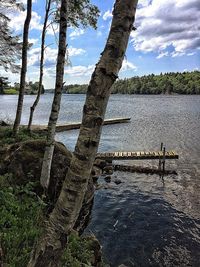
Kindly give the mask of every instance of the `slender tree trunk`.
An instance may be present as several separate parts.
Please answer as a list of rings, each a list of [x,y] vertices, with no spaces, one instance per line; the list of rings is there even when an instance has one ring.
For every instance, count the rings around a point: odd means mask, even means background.
[[[44,236],[40,239],[33,252],[29,267],[52,266],[59,266],[60,259],[67,242],[67,238],[73,227],[76,221],[80,211],[88,181],[99,144],[102,126],[108,101],[112,86],[117,77],[122,64],[127,46],[130,33],[132,29],[136,11],[137,0],[116,0],[113,13],[113,18],[110,33],[105,48],[92,76],[87,93],[86,101],[83,110],[83,117],[79,135],[73,156],[71,161],[70,166],[59,197],[54,209],[50,215],[49,219],[46,225]]]
[[[16,136],[17,132],[18,132],[21,119],[23,104],[24,94],[26,82],[27,62],[27,58],[28,42],[29,24],[30,26],[32,7],[32,0],[27,0],[27,14],[24,25],[23,36],[22,58],[22,63],[20,81],[20,87],[19,92],[18,103],[17,107],[16,116],[13,128],[13,135]]]
[[[54,141],[57,120],[58,118],[60,107],[61,98],[63,83],[64,67],[65,63],[66,47],[66,40],[67,20],[68,0],[62,0],[61,2],[60,21],[59,44],[58,50],[58,54],[56,70],[56,80],[54,98],[53,100],[51,112],[48,124],[47,143],[45,150],[43,162],[42,167],[41,176],[40,180],[41,184],[44,188],[48,188],[49,181],[51,168],[51,164],[53,155],[54,147],[55,139]]]
[[[33,117],[34,112],[37,105],[40,99],[40,97],[42,90],[43,73],[44,59],[45,41],[46,32],[48,19],[50,9],[51,5],[51,0],[46,0],[46,6],[44,22],[42,33],[41,48],[40,68],[40,72],[39,83],[38,89],[37,96],[33,104],[30,108],[30,113],[28,126],[28,130],[31,131],[31,128]]]

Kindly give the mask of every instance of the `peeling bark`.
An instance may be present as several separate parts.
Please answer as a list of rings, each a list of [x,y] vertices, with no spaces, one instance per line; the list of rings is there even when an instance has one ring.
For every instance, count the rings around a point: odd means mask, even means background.
[[[21,119],[23,104],[24,95],[26,82],[27,62],[27,58],[28,42],[29,24],[30,26],[32,7],[32,0],[27,0],[27,14],[24,25],[23,36],[22,58],[22,63],[20,79],[20,88],[19,92],[18,103],[17,107],[16,116],[13,128],[13,135],[16,136],[17,132],[18,132]]]
[[[38,89],[37,96],[33,104],[30,108],[30,113],[28,127],[27,129],[30,131],[31,131],[31,128],[33,117],[34,112],[37,105],[40,99],[41,94],[42,90],[43,73],[44,61],[45,42],[46,31],[47,29],[47,25],[49,14],[50,9],[51,5],[51,0],[47,0],[46,3],[46,8],[44,21],[42,33],[41,48],[40,68],[40,73]]]
[[[49,181],[50,177],[51,165],[53,154],[55,141],[54,141],[56,129],[56,125],[58,118],[60,107],[61,97],[62,93],[63,81],[64,70],[66,50],[66,41],[67,21],[67,17],[68,1],[66,0],[61,1],[60,21],[59,44],[56,71],[56,80],[54,98],[53,100],[51,112],[48,124],[47,143],[45,151],[40,180],[41,184],[44,188],[48,188]]]
[[[44,235],[35,247],[29,267],[52,266],[60,266],[59,261],[67,242],[67,237],[71,231],[78,217],[82,204],[87,185],[92,167],[94,162],[98,147],[107,104],[111,91],[111,87],[117,77],[123,61],[129,38],[134,22],[137,0],[116,0],[113,12],[113,18],[111,28],[105,48],[95,69],[88,87],[87,95],[85,105],[83,109],[83,117],[79,135],[75,149],[66,178],[63,185],[60,195],[47,223]]]

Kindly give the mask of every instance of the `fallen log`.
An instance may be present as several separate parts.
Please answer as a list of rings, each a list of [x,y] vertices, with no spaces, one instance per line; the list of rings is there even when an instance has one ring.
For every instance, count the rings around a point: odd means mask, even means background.
[[[177,175],[177,172],[174,170],[163,170],[165,171],[160,170],[157,168],[144,167],[140,166],[131,165],[113,165],[114,171],[118,171],[129,172],[134,173],[134,172],[138,173],[155,174],[164,175],[168,175],[172,174]]]

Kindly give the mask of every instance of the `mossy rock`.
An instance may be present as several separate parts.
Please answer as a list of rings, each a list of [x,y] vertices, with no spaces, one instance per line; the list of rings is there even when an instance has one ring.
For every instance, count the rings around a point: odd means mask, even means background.
[[[8,146],[0,151],[0,174],[3,175],[7,173],[12,174],[12,185],[24,185],[28,182],[33,182],[35,185],[34,191],[40,196],[44,194],[43,189],[39,183],[40,179],[42,164],[46,141],[42,140],[31,140],[27,141]],[[50,178],[50,182],[47,194],[48,204],[48,214],[52,210],[59,195],[62,185],[67,173],[72,155],[72,154],[62,143],[56,142],[52,161],[52,165]],[[93,203],[94,193],[94,187],[92,179],[90,179],[88,185],[85,196],[82,208],[75,226],[75,229],[81,233],[88,224]]]
[[[31,140],[9,146],[4,152],[4,158],[1,164],[1,173],[12,173],[14,178],[13,183],[19,185],[23,185],[29,182],[36,182],[40,180],[40,176],[45,146],[45,141],[41,140]],[[57,185],[63,181],[67,172],[72,155],[72,153],[66,149],[66,147],[60,143],[56,143],[55,146],[52,163],[50,184],[49,188],[49,195],[52,200],[55,196],[55,190],[56,192],[59,185]],[[42,187],[40,191],[43,192]],[[37,193],[40,194],[39,190]]]

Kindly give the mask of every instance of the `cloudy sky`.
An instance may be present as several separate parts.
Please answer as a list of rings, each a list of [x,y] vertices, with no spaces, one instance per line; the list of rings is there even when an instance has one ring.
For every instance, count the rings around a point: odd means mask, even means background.
[[[139,0],[138,9],[136,15],[135,27],[138,29],[131,33],[129,44],[120,74],[120,78],[130,77],[152,73],[157,74],[161,72],[181,71],[192,71],[200,68],[200,0]],[[93,0],[92,3],[98,6],[101,13],[98,22],[98,26],[97,30],[89,28],[85,29],[81,28],[77,29],[72,28],[68,29],[68,53],[71,64],[65,68],[65,74],[64,79],[66,84],[83,83],[87,83],[103,49],[107,38],[112,17],[112,12],[113,0]],[[33,0],[33,10],[30,31],[30,41],[33,45],[28,54],[28,66],[27,81],[38,81],[40,50],[40,41],[44,10],[43,3],[46,1]],[[57,53],[57,46],[54,31],[50,27],[47,33],[46,45],[48,45],[45,53],[44,88],[54,88],[55,80],[55,65]],[[10,25],[16,34],[20,34],[22,30],[26,12],[10,13],[11,19]],[[19,82],[19,75],[11,75],[7,74],[12,82]],[[55,28],[55,33],[59,30]],[[1,69],[0,74],[4,74]]]

